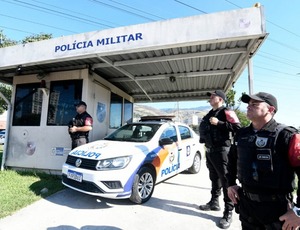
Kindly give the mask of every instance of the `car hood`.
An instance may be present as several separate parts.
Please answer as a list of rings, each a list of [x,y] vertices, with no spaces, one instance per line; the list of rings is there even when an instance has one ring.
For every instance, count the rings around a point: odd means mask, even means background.
[[[143,143],[125,142],[116,141],[100,140],[99,141],[95,141],[78,147],[72,150],[69,154],[69,155],[83,158],[90,159],[98,160],[117,157],[122,156],[127,156],[137,154],[142,154],[144,155],[149,152],[151,148],[150,147],[154,145],[150,143],[152,142]]]

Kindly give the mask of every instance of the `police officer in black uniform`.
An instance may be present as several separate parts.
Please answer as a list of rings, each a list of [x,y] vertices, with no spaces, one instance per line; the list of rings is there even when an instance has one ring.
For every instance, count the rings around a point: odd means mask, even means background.
[[[231,144],[231,136],[236,130],[240,128],[240,123],[234,111],[228,109],[223,105],[226,99],[226,96],[224,92],[220,90],[216,90],[215,92],[206,94],[211,97],[210,98],[209,102],[212,108],[205,117],[204,116],[199,126],[200,139],[200,143],[205,143],[206,149],[206,164],[209,171],[209,177],[212,183],[211,194],[211,199],[208,203],[199,206],[200,210],[207,211],[220,211],[219,201],[219,197],[221,194],[221,189],[223,188],[225,207],[223,215],[219,223],[219,227],[224,229],[229,228],[232,221],[232,212],[234,205],[227,195],[227,189],[228,185],[226,177],[227,169],[228,154]]]
[[[273,117],[278,110],[277,101],[273,95],[263,92],[252,95],[243,95],[241,99],[244,103],[248,103],[247,112],[247,116],[252,122],[250,126],[240,129],[235,136],[235,145],[229,155],[228,170],[227,178],[230,186],[228,189],[228,196],[238,207],[237,212],[240,213],[240,218],[243,230],[266,229],[274,230],[285,229],[299,229],[300,223],[299,210],[293,203],[292,193],[294,189],[294,173],[300,176],[300,161],[293,161],[291,155],[300,154],[300,144],[295,137],[296,129],[278,124]],[[297,206],[300,207],[300,189],[298,184],[297,199]],[[241,187],[237,185],[236,180],[238,177]]]
[[[85,144],[89,142],[89,133],[92,129],[93,121],[92,117],[86,112],[87,105],[84,101],[80,101],[80,102],[76,104],[76,110],[77,114],[76,115],[69,124],[69,133],[71,137],[72,141],[72,149],[73,149],[81,145]]]

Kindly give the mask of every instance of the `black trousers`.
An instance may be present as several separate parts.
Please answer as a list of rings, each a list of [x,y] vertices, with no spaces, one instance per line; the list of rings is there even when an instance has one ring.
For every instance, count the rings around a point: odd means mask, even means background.
[[[223,189],[223,194],[225,206],[225,210],[229,210],[229,211],[233,210],[234,206],[233,202],[232,202],[228,196],[227,192],[228,184],[226,176],[227,173],[228,155],[230,148],[231,147],[218,147],[216,148],[207,148],[206,155],[207,161],[206,159],[206,164],[209,171],[209,177],[211,181],[212,185],[211,194],[213,199],[218,198],[221,194],[221,189]]]
[[[251,200],[243,194],[242,189],[239,189],[239,195],[240,199],[239,204],[240,219],[243,230],[281,230],[283,223],[279,221],[279,217],[287,212],[287,208],[288,202],[286,198],[279,199],[275,201],[265,201],[260,202]]]
[[[72,149],[76,148],[77,147],[85,144],[89,142],[88,141],[87,137],[78,137],[80,138],[76,138],[72,139]]]

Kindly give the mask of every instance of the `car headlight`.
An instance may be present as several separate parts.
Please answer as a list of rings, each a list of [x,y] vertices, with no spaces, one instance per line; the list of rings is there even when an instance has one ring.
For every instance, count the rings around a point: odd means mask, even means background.
[[[111,159],[100,160],[96,166],[96,169],[99,170],[107,170],[122,169],[126,167],[129,163],[131,159],[131,156],[123,156],[125,157],[109,158]]]

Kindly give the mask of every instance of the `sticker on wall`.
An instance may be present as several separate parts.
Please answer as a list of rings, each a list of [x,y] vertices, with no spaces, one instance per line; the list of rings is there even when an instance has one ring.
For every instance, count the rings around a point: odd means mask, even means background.
[[[35,152],[36,148],[36,144],[34,142],[30,141],[27,142],[26,150],[26,154],[29,155],[33,155]]]
[[[55,155],[59,156],[63,156],[64,152],[64,148],[60,147],[56,147]]]
[[[100,123],[104,122],[106,115],[106,105],[102,103],[98,102],[97,105],[97,119]]]
[[[52,149],[52,155],[59,156],[63,156],[68,154],[71,150],[71,148],[63,147],[55,147],[53,148]]]

